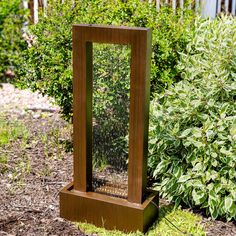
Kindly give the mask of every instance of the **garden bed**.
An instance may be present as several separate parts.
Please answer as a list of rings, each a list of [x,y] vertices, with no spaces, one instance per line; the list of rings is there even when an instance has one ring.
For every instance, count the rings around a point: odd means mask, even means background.
[[[0,132],[12,134],[8,141],[8,135],[0,135],[0,172],[1,186],[0,209],[0,235],[113,235],[113,233],[99,233],[99,230],[86,234],[80,230],[73,224],[59,217],[59,201],[58,194],[60,189],[72,180],[72,166],[71,138],[72,126],[60,118],[57,107],[52,105],[48,99],[43,98],[39,95],[25,90],[22,91],[15,89],[10,85],[5,84],[0,91],[0,103],[5,102],[4,110],[0,116]],[[208,235],[236,235],[236,226],[232,222],[212,221],[203,216],[202,222]],[[177,230],[175,235],[182,235]],[[166,205],[166,201],[162,200],[161,203]],[[169,225],[170,228],[174,226]]]

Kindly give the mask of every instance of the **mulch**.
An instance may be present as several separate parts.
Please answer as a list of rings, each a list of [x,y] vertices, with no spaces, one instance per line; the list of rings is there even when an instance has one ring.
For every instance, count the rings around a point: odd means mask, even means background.
[[[75,225],[59,217],[59,199],[58,194],[60,189],[67,183],[71,181],[72,177],[72,153],[63,151],[62,145],[60,152],[55,152],[55,147],[51,144],[56,137],[48,137],[48,140],[44,140],[44,144],[40,139],[43,135],[52,133],[52,129],[62,129],[66,127],[65,122],[61,120],[58,114],[54,114],[46,118],[41,118],[35,119],[32,115],[28,115],[17,117],[29,130],[29,137],[27,145],[21,148],[21,141],[19,140],[10,144],[10,146],[1,151],[1,155],[5,152],[9,158],[6,170],[0,169],[1,181],[0,212],[0,235],[33,235],[86,235],[80,231]],[[60,140],[68,138],[68,133],[60,134]],[[23,162],[30,163],[28,173]],[[7,120],[14,120],[15,118],[8,114]]]

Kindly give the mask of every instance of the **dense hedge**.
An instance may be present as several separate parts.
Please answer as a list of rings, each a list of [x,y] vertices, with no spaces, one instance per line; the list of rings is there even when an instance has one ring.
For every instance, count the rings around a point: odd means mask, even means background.
[[[21,0],[11,0],[13,1],[5,0],[1,0],[0,3],[0,61],[0,80],[7,76],[13,76],[15,72],[13,72],[18,64],[19,56],[23,50],[27,48],[27,45],[25,41],[22,36],[22,31],[23,23],[27,20],[27,16],[26,11],[22,9]]]
[[[54,97],[63,110],[64,115],[68,118],[72,115],[71,104],[72,81],[71,60],[72,44],[71,25],[74,23],[87,23],[138,26],[144,26],[153,28],[153,47],[152,70],[152,91],[162,91],[167,86],[180,79],[180,72],[176,66],[179,58],[179,53],[185,50],[187,44],[190,40],[192,33],[191,29],[192,17],[190,12],[185,12],[185,18],[183,19],[180,13],[175,15],[170,9],[165,8],[158,14],[154,6],[138,0],[130,0],[126,1],[120,0],[104,1],[100,0],[92,1],[86,1],[78,0],[76,5],[71,4],[71,2],[63,4],[56,4],[57,1],[52,1],[47,12],[47,17],[41,17],[38,24],[30,28],[30,32],[34,37],[34,42],[30,48],[24,52],[24,62],[19,73],[18,82],[22,85],[27,85],[34,89],[38,89],[43,93]],[[104,60],[110,60],[108,54]],[[104,61],[99,64],[106,63]]]
[[[187,53],[182,53],[179,66],[183,71],[182,76],[184,80],[177,83],[163,94],[158,96],[152,103],[152,109],[150,133],[150,154],[149,165],[163,195],[168,197],[178,203],[183,202],[189,206],[199,206],[205,209],[214,218],[225,217],[229,220],[236,217],[236,101],[236,18],[225,17],[214,21],[206,20],[196,22],[195,38],[187,46]]]

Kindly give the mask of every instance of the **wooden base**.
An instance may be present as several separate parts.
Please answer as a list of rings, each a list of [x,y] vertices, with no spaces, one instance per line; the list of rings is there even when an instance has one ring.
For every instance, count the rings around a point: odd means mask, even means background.
[[[158,206],[158,196],[157,192],[152,191],[145,201],[141,204],[137,204],[129,202],[125,199],[118,198],[109,196],[103,194],[92,192],[82,192],[74,190],[72,183],[64,187],[60,192],[60,216],[71,221],[84,222],[91,223],[99,227],[103,227],[110,230],[119,230],[127,232],[136,231],[146,232],[149,227],[157,218],[158,214],[158,210],[156,206]]]

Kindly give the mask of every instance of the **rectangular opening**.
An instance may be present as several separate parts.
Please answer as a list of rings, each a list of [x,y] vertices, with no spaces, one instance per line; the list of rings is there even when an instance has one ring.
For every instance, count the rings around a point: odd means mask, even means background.
[[[128,45],[101,44],[93,43],[93,71],[92,122],[92,191],[111,196],[127,199],[128,195],[128,147],[130,95],[130,69],[131,49]]]

